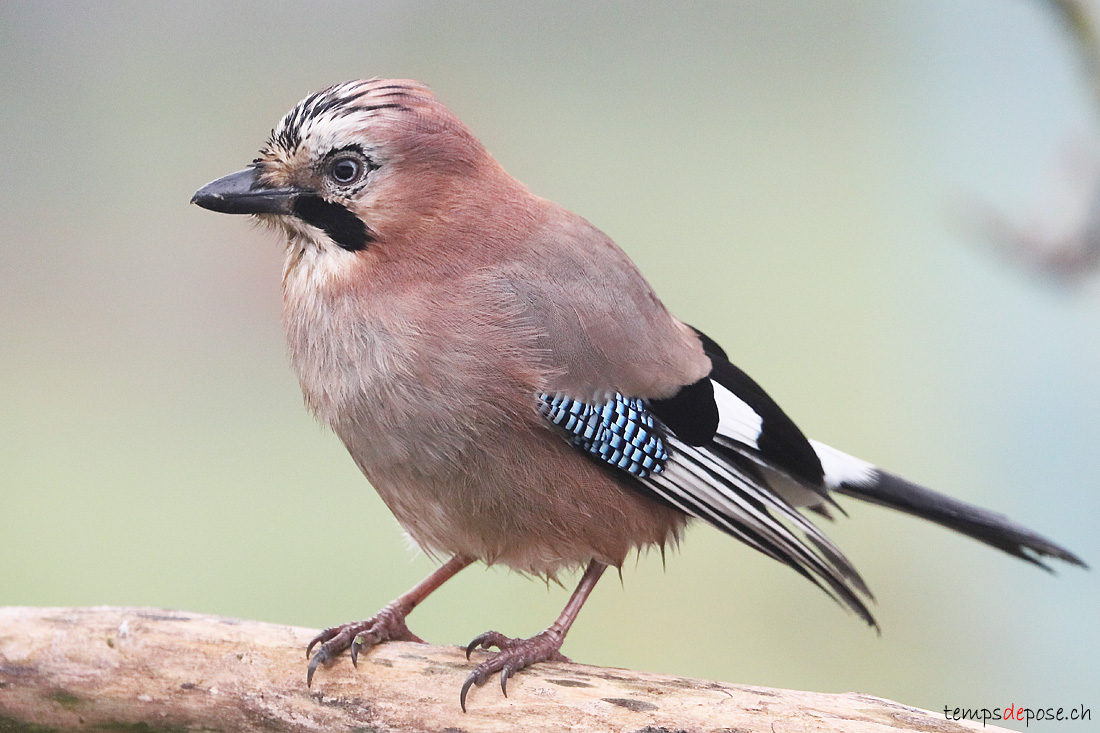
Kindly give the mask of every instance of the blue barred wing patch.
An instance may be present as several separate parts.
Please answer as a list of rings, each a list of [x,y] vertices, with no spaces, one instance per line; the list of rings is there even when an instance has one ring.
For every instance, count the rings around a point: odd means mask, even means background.
[[[555,396],[543,393],[539,395],[541,415],[565,430],[571,443],[603,461],[642,479],[661,471],[668,456],[666,446],[644,401],[638,398],[627,398],[617,393],[607,402],[592,404],[559,395]]]

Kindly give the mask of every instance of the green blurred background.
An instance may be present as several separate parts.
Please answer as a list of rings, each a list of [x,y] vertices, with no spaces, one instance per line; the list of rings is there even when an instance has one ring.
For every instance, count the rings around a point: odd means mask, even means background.
[[[337,81],[377,75],[423,79],[475,131],[506,168],[536,191],[588,217],[629,251],[675,313],[714,336],[814,436],[917,480],[1024,520],[1097,564],[1100,460],[1100,286],[1094,281],[1066,293],[1002,262],[952,225],[952,207],[973,194],[1022,217],[1041,196],[1041,182],[1070,134],[1095,135],[1096,119],[1062,30],[1038,2],[995,0],[569,4],[555,3],[64,3],[7,1],[0,12],[0,604],[161,606],[317,627],[367,616],[430,571],[339,445],[308,416],[286,359],[279,321],[281,243],[246,223],[187,205],[198,186],[249,162],[277,119],[306,93]],[[793,573],[706,527],[696,527],[666,566],[650,555],[600,585],[565,645],[577,661],[762,685],[877,694],[927,708],[1086,705],[1100,718],[1100,585],[1097,574],[1068,570],[1056,578],[938,528],[848,501],[850,516],[827,528],[868,579],[878,598],[881,639]],[[479,566],[444,588],[412,617],[412,628],[433,642],[458,644],[489,628],[528,636],[556,617],[568,591]]]

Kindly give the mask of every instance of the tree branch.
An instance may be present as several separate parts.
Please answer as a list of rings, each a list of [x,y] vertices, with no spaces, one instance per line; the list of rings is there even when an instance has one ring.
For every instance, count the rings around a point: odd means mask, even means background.
[[[541,664],[509,681],[509,697],[504,699],[494,681],[470,693],[468,714],[459,711],[458,690],[472,666],[458,648],[391,642],[363,654],[356,670],[345,656],[317,675],[312,690],[306,688],[304,647],[314,630],[190,613],[141,608],[44,608],[0,607],[0,731],[44,732],[56,730],[203,731],[486,731],[559,730],[643,733],[704,731],[842,731],[846,733],[881,733],[912,730],[945,733],[982,730],[980,726],[946,721],[943,715],[864,695],[787,691],[563,663]]]

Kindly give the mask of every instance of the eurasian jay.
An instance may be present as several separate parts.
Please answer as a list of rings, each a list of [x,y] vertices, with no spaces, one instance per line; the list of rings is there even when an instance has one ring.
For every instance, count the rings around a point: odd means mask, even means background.
[[[353,664],[360,650],[387,640],[416,640],[404,618],[434,590],[476,559],[542,577],[585,566],[579,585],[557,621],[531,639],[513,639],[490,630],[468,646],[500,649],[470,672],[459,695],[463,710],[468,690],[499,671],[502,691],[513,673],[538,661],[565,659],[558,651],[575,617],[606,568],[619,566],[635,550],[677,543],[689,519],[701,519],[800,573],[872,626],[868,590],[849,560],[797,507],[828,515],[836,493],[883,505],[941,524],[1041,567],[1045,556],[1084,566],[1075,554],[996,513],[943,496],[807,437],[758,384],[732,364],[716,342],[670,314],[625,252],[584,218],[534,194],[504,171],[472,133],[419,82],[376,79],[339,84],[308,96],[284,116],[251,166],[202,187],[191,201],[212,211],[252,215],[284,235],[283,316],[291,360],[310,410],[342,439],[355,462],[410,536],[426,553],[450,558],[427,578],[368,620],[328,628],[309,643],[308,683],[318,667],[350,647]]]

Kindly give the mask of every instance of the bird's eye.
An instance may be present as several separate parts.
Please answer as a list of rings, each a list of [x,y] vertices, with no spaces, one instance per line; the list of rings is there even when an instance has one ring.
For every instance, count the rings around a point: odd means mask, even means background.
[[[366,167],[362,161],[356,157],[350,156],[342,156],[334,160],[329,168],[332,179],[341,185],[348,185],[356,182],[361,178]]]

